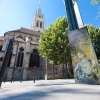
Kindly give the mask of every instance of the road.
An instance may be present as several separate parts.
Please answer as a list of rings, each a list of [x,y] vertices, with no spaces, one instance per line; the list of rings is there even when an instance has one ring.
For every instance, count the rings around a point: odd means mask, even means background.
[[[9,82],[3,83],[1,88],[0,91],[0,100],[100,100],[100,85],[95,85],[79,84],[75,84],[75,81],[72,79],[67,79],[65,80],[44,80],[36,81],[36,83],[33,83],[33,81],[29,81],[20,83],[21,82],[15,82],[11,83]]]

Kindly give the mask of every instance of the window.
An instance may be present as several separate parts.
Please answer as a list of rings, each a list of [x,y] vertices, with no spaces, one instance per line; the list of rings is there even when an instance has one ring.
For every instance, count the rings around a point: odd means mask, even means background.
[[[22,67],[24,55],[24,54],[23,50],[24,52],[24,48],[23,47],[19,48],[20,52],[19,50],[17,61],[17,66],[15,67]]]
[[[6,67],[10,67],[11,59],[12,55],[12,51],[11,50],[10,57],[8,60],[8,66]]]
[[[40,61],[40,57],[37,49],[33,49],[33,52],[30,54],[29,67],[35,67],[33,66],[39,67]]]
[[[39,21],[37,21],[36,26],[39,27]]]
[[[42,28],[42,22],[40,22],[40,28]]]
[[[2,46],[0,46],[0,51],[2,51]]]
[[[10,67],[11,60],[12,56],[13,48],[12,48],[9,59],[8,60],[8,66],[6,67]]]
[[[0,61],[3,61],[3,57],[0,57]]]
[[[40,40],[37,38],[36,41],[37,42]]]

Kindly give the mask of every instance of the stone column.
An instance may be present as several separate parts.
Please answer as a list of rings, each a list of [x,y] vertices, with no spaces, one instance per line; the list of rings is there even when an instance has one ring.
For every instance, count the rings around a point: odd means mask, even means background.
[[[9,43],[9,36],[7,34],[5,37],[5,40],[3,44],[2,51],[6,51],[6,49]]]
[[[9,42],[8,40],[5,40],[3,44],[2,51],[6,51],[7,46]]]
[[[13,48],[11,61],[10,67],[15,67],[15,65],[17,57],[17,53],[18,49],[17,51],[18,47],[18,42],[13,42]]]
[[[23,68],[24,66],[23,73],[23,80],[27,80],[27,73],[28,75],[27,69],[29,64],[30,52],[30,42],[31,42],[29,38],[27,36],[26,40],[26,44],[24,52],[24,59]]]
[[[18,42],[13,42],[13,48],[11,60],[10,66],[7,77],[7,81],[11,81],[14,73],[14,67],[16,67],[17,54],[18,49],[17,51],[18,47]]]
[[[30,42],[31,42],[29,38],[26,38],[26,44],[24,52],[24,64],[23,65],[24,67],[28,67],[29,63],[30,53]]]

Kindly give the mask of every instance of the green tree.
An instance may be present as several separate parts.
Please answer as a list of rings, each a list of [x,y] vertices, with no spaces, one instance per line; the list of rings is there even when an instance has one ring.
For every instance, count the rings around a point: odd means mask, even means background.
[[[92,3],[95,4],[100,4],[100,0],[92,0]],[[97,12],[97,17],[96,18],[97,20],[100,16],[100,7],[98,8],[99,10],[99,12]]]
[[[52,24],[51,24],[49,28],[45,30],[43,34],[41,35],[39,43],[39,50],[41,55],[45,57],[47,57],[47,58],[50,62],[51,63],[57,65],[62,64],[66,64],[70,62],[71,62],[70,51],[70,49],[68,39],[68,34],[67,34],[69,30],[68,29],[68,22],[66,18],[65,17],[61,17],[59,18]],[[94,46],[95,51],[96,51],[97,58],[100,59],[100,29],[95,27],[91,25],[86,25],[88,29],[89,33],[90,36]]]
[[[95,4],[99,4],[100,2],[100,0],[92,0],[92,3]]]
[[[39,45],[39,50],[41,55],[45,57],[47,57],[47,58],[50,62],[51,63],[57,65],[62,64],[66,64],[71,61],[70,58],[71,60],[70,55],[70,49],[68,39],[68,33],[67,35],[68,31],[68,22],[66,18],[65,17],[61,17],[59,18],[52,24],[51,24],[49,28],[44,31],[40,38]]]
[[[98,60],[100,59],[100,29],[95,27],[91,25],[86,25],[88,29],[89,33],[91,39],[96,53]]]

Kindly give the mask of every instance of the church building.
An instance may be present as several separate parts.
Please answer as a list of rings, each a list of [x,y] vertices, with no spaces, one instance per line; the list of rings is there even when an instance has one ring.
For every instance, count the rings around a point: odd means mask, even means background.
[[[35,14],[31,25],[31,29],[22,28],[22,27],[19,29],[6,32],[3,37],[2,35],[0,38],[0,68],[2,67],[2,63],[4,60],[5,55],[8,47],[9,41],[9,40],[13,38],[14,39],[12,48],[11,49],[10,55],[8,60],[7,63],[8,64],[6,70],[4,77],[4,81],[17,81],[22,80],[20,81],[29,80],[33,80],[34,74],[36,79],[52,79],[52,65],[50,65],[48,61],[46,64],[46,59],[40,56],[39,54],[38,47],[38,43],[40,36],[43,32],[45,27],[45,22],[44,15],[42,14],[40,6],[39,6],[37,10],[36,9],[36,14]],[[57,78],[61,78],[62,74],[62,71],[60,67],[56,67],[55,71],[55,75]],[[46,67],[48,66],[48,68]],[[46,65],[47,63],[47,66]]]

